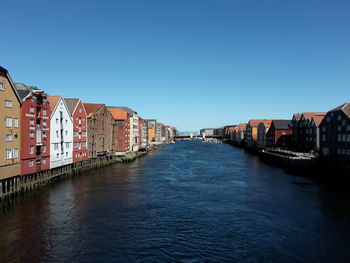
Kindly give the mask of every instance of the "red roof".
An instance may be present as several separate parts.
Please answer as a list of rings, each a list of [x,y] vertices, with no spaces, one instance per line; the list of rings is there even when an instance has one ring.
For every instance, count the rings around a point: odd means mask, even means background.
[[[55,109],[58,102],[61,98],[61,96],[47,96],[47,98],[50,104],[52,112]]]
[[[126,120],[128,117],[128,112],[125,110],[121,108],[117,108],[109,107],[108,109],[111,113],[112,114],[114,119],[117,120]]]
[[[103,104],[99,104],[87,103],[83,103],[87,116],[88,116],[93,113],[94,113],[102,107],[105,105]]]
[[[242,123],[238,125],[238,130],[241,131],[245,131],[246,129],[247,123]]]
[[[332,110],[330,111],[332,112],[339,111],[343,111],[349,118],[350,116],[350,102],[347,102],[339,106]]]
[[[304,112],[303,114],[302,112],[302,117],[303,115],[306,120],[310,120],[315,116],[325,116],[326,114],[326,112]]]
[[[256,127],[260,124],[259,123],[263,122],[264,124],[266,121],[270,121],[271,123],[271,120],[261,119],[251,119],[253,120],[249,120],[248,125],[250,125],[250,127]]]
[[[324,115],[317,115],[313,116],[313,119],[316,125],[316,127],[320,127],[319,126],[324,118],[326,116]]]
[[[296,120],[299,120],[302,114],[298,113],[294,114],[293,117],[295,117]]]

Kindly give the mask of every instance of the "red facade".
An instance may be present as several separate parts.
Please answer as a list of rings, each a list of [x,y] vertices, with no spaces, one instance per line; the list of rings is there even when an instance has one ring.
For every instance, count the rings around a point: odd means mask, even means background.
[[[129,119],[125,120],[116,120],[116,136],[115,151],[118,152],[124,152],[129,151],[130,147],[130,124]]]
[[[139,117],[138,133],[138,139],[139,137],[138,144],[139,150],[142,146],[142,133],[143,127],[145,120],[143,118]]]
[[[23,100],[21,110],[21,134],[22,132],[21,141],[21,174],[23,175],[35,173],[50,169],[50,122],[51,108],[43,92],[39,92],[33,91],[26,96]]]
[[[72,114],[73,122],[73,162],[75,163],[84,161],[88,160],[87,129],[87,117],[85,109],[81,100],[79,100]]]

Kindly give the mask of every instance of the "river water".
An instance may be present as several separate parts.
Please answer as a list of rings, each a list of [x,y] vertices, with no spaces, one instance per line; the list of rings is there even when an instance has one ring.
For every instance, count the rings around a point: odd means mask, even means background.
[[[229,145],[186,141],[166,146],[130,164],[119,164],[74,177],[43,188],[19,199],[12,205],[3,204],[0,211],[0,262],[350,262],[350,195],[347,187],[329,186],[301,176],[286,174],[281,170],[264,164],[257,158]]]

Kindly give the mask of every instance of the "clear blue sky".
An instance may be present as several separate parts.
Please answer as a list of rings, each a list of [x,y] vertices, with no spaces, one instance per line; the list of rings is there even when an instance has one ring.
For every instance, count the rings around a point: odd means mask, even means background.
[[[350,1],[322,0],[164,0],[87,1],[10,0],[1,2],[1,20],[0,65],[8,69],[14,81],[35,85],[53,95],[62,95],[66,97],[81,97],[84,101],[132,107],[144,118],[156,118],[163,122],[174,125],[181,130],[197,130],[203,127],[214,127],[243,122],[251,118],[290,118],[294,112],[313,111],[326,111],[350,99]]]

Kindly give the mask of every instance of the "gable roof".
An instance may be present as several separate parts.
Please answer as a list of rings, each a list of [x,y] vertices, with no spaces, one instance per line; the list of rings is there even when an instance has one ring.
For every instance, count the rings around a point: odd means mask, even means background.
[[[22,104],[22,102],[21,98],[18,93],[14,83],[12,80],[12,79],[7,69],[4,68],[0,66],[0,71],[4,72],[9,81],[10,84],[12,89],[16,96],[16,97],[20,104]]]
[[[109,107],[108,108],[108,109],[111,113],[114,119],[117,120],[126,120],[128,117],[128,112],[125,110],[121,108]]]
[[[294,118],[298,121],[301,117],[302,114],[298,113],[295,114],[294,113],[292,118],[296,117]]]
[[[56,108],[57,105],[59,100],[63,97],[60,96],[47,96],[47,98],[51,106],[51,112],[53,113],[55,108]]]
[[[93,113],[97,112],[101,107],[106,106],[103,104],[99,104],[87,103],[83,103],[87,116],[89,116]]]
[[[251,127],[256,127],[260,124],[259,123],[263,122],[264,124],[266,121],[270,121],[271,123],[271,120],[261,119],[251,119],[253,120],[249,120],[248,125]]]
[[[137,114],[137,112],[133,110],[128,107],[116,106],[106,106],[109,108],[114,108],[121,109],[125,111],[131,115],[136,114]]]
[[[291,120],[278,119],[276,120],[272,120],[273,125],[276,130],[283,130],[290,129],[291,121]]]
[[[261,121],[258,125],[259,127],[259,125],[262,124],[265,126],[263,127],[269,128],[271,126],[272,120],[265,120]]]
[[[238,130],[241,131],[245,131],[246,129],[247,123],[242,123],[238,125]]]
[[[72,114],[73,114],[76,107],[79,102],[80,99],[74,98],[66,98],[64,99],[68,109],[71,115]]]
[[[24,101],[27,96],[32,92],[32,88],[31,88],[23,83],[14,83],[16,89],[21,100]]]
[[[306,120],[310,120],[315,116],[325,116],[326,114],[326,112],[304,112],[303,114],[302,112],[302,117],[303,115]]]
[[[349,118],[350,116],[350,102],[347,102],[337,107],[332,110],[330,110],[330,112],[343,111]]]
[[[316,115],[315,117],[314,115],[312,119],[315,123],[317,128],[318,127],[319,127],[322,121],[325,117],[325,115]]]

